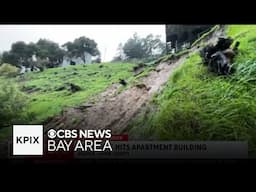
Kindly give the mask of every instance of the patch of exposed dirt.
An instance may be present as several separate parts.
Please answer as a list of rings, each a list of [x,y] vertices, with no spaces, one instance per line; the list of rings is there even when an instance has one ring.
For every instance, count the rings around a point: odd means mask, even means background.
[[[114,133],[118,133],[122,131],[128,123],[131,118],[139,111],[139,109],[149,101],[153,95],[155,93],[160,90],[170,77],[172,70],[180,64],[184,62],[185,56],[173,63],[162,63],[157,66],[155,71],[151,71],[147,76],[141,79],[140,86],[136,85],[118,94],[117,95],[118,89],[121,85],[117,84],[112,85],[105,91],[93,99],[98,102],[93,103],[89,102],[76,108],[70,108],[65,111],[60,115],[54,118],[47,122],[45,126],[46,130],[50,128],[54,128],[57,129],[61,128],[68,129],[74,128],[85,129],[111,129]]]
[[[160,63],[155,70],[151,71],[147,76],[140,79],[140,85],[135,85],[118,94],[118,88],[123,85],[118,84],[114,84],[95,98],[87,103],[76,108],[70,108],[64,111],[59,115],[49,120],[45,124],[45,130],[52,128],[57,129],[61,128],[64,129],[111,129],[114,134],[121,133],[126,127],[131,119],[138,113],[142,106],[146,105],[155,93],[162,89],[163,85],[167,82],[174,68],[183,63],[187,56],[200,49],[198,46],[191,49],[190,53],[182,56],[176,61]],[[218,31],[216,34],[207,40],[207,43],[214,43],[222,33]]]

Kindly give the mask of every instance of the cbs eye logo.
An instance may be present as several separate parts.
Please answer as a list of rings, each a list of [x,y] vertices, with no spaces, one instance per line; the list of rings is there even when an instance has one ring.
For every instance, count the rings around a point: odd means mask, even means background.
[[[57,133],[54,129],[50,129],[47,134],[50,139],[54,139],[56,137]]]

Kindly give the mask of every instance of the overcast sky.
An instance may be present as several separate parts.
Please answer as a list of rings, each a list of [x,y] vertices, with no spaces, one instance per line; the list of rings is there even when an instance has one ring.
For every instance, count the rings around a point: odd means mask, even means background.
[[[98,43],[98,47],[101,53],[102,57],[102,61],[110,61],[115,56],[117,49],[119,43],[125,43],[127,39],[131,37],[136,31],[140,37],[144,37],[151,33],[155,35],[161,35],[162,40],[165,41],[165,25],[0,25],[0,52],[7,51],[11,49],[11,44],[17,41],[23,41],[27,43],[32,42],[37,42],[41,38],[45,38],[53,41],[61,45],[68,41],[72,41],[76,38],[83,36],[93,39]]]

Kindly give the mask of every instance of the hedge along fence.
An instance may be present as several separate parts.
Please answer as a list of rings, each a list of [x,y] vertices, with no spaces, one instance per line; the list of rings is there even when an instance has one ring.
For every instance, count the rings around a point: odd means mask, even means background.
[[[192,43],[191,48],[197,45],[208,37],[209,38],[211,38],[214,33],[215,32],[221,28],[221,26],[219,25],[215,25],[215,26],[211,28],[208,32],[204,33],[202,33],[204,34]]]
[[[164,62],[178,59],[182,56],[188,54],[191,50],[191,48],[195,47],[197,45],[207,38],[211,38],[214,33],[220,29],[221,29],[221,27],[220,25],[216,25],[212,27],[208,32],[204,33],[203,34],[203,35],[193,42],[189,49],[182,50],[178,52],[173,54],[169,54],[162,57],[161,57],[155,61],[154,60],[153,64],[157,64],[161,62]]]

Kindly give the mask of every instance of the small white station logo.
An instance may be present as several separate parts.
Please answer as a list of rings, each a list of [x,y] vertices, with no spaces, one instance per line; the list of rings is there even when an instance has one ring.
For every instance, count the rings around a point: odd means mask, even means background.
[[[43,125],[13,125],[13,155],[43,155]]]

